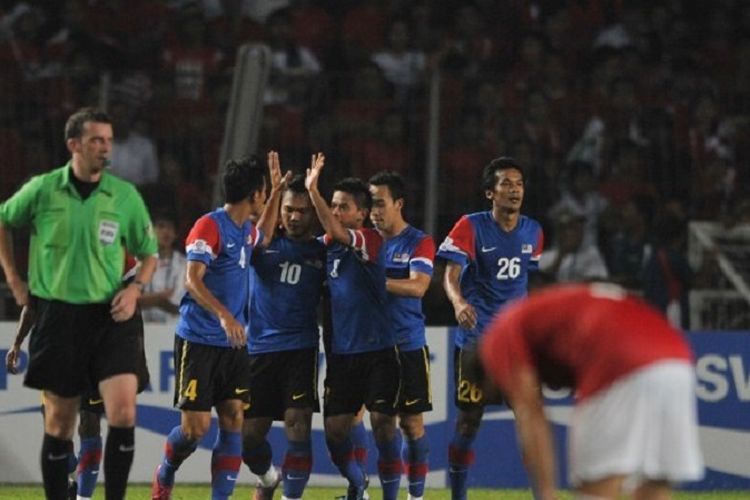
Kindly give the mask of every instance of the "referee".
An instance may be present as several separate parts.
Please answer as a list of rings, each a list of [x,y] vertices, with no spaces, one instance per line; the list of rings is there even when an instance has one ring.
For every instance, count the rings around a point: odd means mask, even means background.
[[[110,117],[102,111],[84,107],[70,116],[65,127],[65,141],[72,158],[66,165],[33,178],[0,206],[0,261],[8,284],[18,305],[30,304],[36,311],[37,322],[30,338],[29,349],[30,360],[24,383],[29,387],[42,390],[45,410],[44,435],[41,453],[41,467],[47,499],[66,499],[68,454],[72,452],[72,441],[81,394],[92,388],[98,388],[104,401],[109,427],[104,456],[106,500],[124,498],[134,451],[134,431],[139,350],[137,322],[133,317],[138,297],[155,269],[157,247],[146,206],[134,186],[104,171],[112,151],[113,133]],[[14,261],[10,227],[29,226],[30,234],[28,286],[20,277]],[[125,250],[142,261],[134,281],[124,288],[121,284]]]

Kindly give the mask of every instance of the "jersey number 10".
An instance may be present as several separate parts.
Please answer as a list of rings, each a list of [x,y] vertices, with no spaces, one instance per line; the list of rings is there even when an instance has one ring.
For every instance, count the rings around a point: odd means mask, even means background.
[[[287,283],[293,285],[297,284],[299,281],[301,273],[301,264],[291,263],[287,261],[278,265],[281,267],[281,274],[280,279],[281,283]]]

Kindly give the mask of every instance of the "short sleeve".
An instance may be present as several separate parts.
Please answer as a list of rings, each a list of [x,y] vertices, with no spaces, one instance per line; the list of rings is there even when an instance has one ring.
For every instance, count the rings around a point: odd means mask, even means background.
[[[437,255],[442,258],[455,262],[462,265],[466,265],[471,261],[475,260],[475,234],[474,229],[468,217],[463,215],[456,223],[440,246]]]
[[[202,262],[207,265],[216,258],[220,250],[221,240],[218,225],[214,219],[209,215],[205,215],[198,219],[191,229],[186,239],[186,256],[188,261],[197,261]]]
[[[38,176],[33,178],[26,183],[14,194],[10,198],[0,205],[0,221],[5,224],[16,227],[28,225],[31,221],[33,217],[35,205],[39,191],[43,184],[43,177]]]
[[[139,193],[133,188],[128,206],[129,214],[125,245],[129,253],[139,258],[156,255],[158,251],[158,246],[151,221],[150,216],[143,200]]]
[[[435,245],[431,236],[425,235],[416,246],[413,254],[409,262],[410,271],[417,272],[432,276],[433,272],[435,252]]]

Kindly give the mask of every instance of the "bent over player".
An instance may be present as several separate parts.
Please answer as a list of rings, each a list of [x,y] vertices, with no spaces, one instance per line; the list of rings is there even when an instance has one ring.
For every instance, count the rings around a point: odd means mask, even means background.
[[[660,313],[615,285],[599,283],[588,285],[563,285],[542,290],[504,309],[490,325],[480,345],[480,355],[487,373],[504,394],[513,410],[522,454],[538,499],[555,499],[555,455],[550,425],[546,422],[540,388],[542,383],[555,387],[575,388],[576,401],[569,437],[569,478],[581,499],[617,499],[622,486],[635,492],[635,498],[649,500],[669,498],[671,482],[699,480],[703,474],[696,421],[695,378],[690,349],[680,332],[674,329]]]

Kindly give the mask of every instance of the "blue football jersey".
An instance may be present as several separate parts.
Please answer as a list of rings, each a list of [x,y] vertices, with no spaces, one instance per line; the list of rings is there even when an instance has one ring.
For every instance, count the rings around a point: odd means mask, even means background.
[[[393,327],[387,312],[387,294],[385,286],[385,252],[382,247],[382,237],[372,228],[363,228],[358,230],[350,230],[351,244],[347,246],[330,240],[327,236],[323,238],[327,246],[327,281],[331,298],[332,331],[331,346],[332,352],[338,354],[351,354],[385,349],[396,345]]]
[[[281,234],[275,238],[266,249],[256,249],[251,260],[254,275],[248,333],[248,349],[250,353],[261,353],[318,347],[319,342],[319,331],[317,317],[317,307],[321,297],[326,271],[326,249],[322,242],[315,239],[304,242],[296,242]]]
[[[248,310],[250,257],[255,245],[262,241],[262,234],[249,220],[241,226],[236,225],[224,209],[220,208],[199,218],[191,229],[186,240],[186,256],[188,261],[197,261],[206,264],[206,271],[203,277],[203,282],[212,295],[228,309],[237,321],[247,326]],[[198,304],[187,291],[180,302],[180,315],[176,329],[177,335],[191,342],[219,346],[230,346],[226,334],[216,316]]]
[[[544,241],[541,225],[535,220],[521,215],[516,227],[508,232],[504,231],[495,220],[490,211],[464,215],[454,226],[438,250],[438,256],[457,263],[463,266],[460,281],[462,296],[475,308],[478,318],[476,327],[471,331],[458,327],[456,343],[459,347],[476,342],[497,311],[507,302],[527,295],[528,273],[537,269]]]
[[[385,241],[386,265],[387,277],[395,279],[408,279],[412,270],[432,277],[435,248],[433,238],[422,231],[411,226],[408,226],[395,237]],[[390,316],[394,325],[397,343],[400,350],[407,351],[419,349],[426,344],[424,318],[421,298],[404,296],[388,293],[388,307]]]

